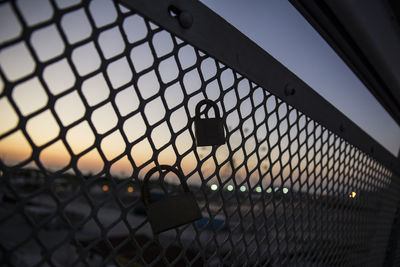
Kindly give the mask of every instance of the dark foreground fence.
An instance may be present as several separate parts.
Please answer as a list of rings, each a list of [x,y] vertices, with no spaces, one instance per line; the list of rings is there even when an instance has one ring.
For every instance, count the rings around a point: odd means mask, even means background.
[[[278,62],[198,1],[134,0],[112,1],[79,1],[42,0],[38,1],[1,1],[0,8],[1,17],[0,92],[1,125],[0,130],[0,261],[2,266],[354,266],[397,266],[399,262],[399,161]],[[143,178],[150,168],[169,165],[181,171],[201,210],[201,219],[159,234],[152,233],[141,197]],[[205,98],[214,102],[219,109],[208,114],[213,117],[219,113],[225,137],[224,145],[196,146],[194,124],[197,104]],[[170,173],[152,177],[150,185],[151,199],[162,201],[163,193],[180,194],[179,180]]]

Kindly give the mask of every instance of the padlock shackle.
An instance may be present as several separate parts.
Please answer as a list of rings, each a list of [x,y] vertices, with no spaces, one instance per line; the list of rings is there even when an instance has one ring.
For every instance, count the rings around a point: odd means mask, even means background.
[[[149,181],[152,175],[157,172],[161,173],[164,170],[168,172],[173,172],[178,177],[185,192],[190,192],[189,188],[184,179],[184,174],[179,170],[178,169],[168,165],[161,165],[159,166],[154,167],[148,171],[144,179],[143,178],[142,194],[142,199],[144,203],[145,206],[150,206],[148,205],[152,203],[150,197],[150,190],[148,186]]]
[[[208,99],[203,99],[205,100],[201,100],[196,106],[195,112],[195,116],[198,118],[200,118],[200,110],[203,105],[205,105],[207,106],[205,110],[206,114],[207,114],[210,108],[210,106],[214,108],[216,118],[219,118],[220,116],[219,109],[216,103]]]

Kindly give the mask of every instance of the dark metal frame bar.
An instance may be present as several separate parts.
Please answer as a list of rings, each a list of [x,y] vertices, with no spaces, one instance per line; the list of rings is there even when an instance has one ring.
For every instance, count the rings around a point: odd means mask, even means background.
[[[140,14],[163,26],[167,30],[171,32],[229,66],[278,97],[327,128],[353,145],[375,158],[395,173],[400,174],[400,161],[330,103],[323,98],[304,82],[260,47],[231,25],[200,2],[195,0],[119,0],[126,6],[134,9]],[[187,12],[194,18],[191,27],[183,27],[178,18],[170,14],[170,10]]]
[[[329,44],[338,54],[365,85],[397,123],[400,126],[400,112],[399,99],[398,95],[396,96],[395,90],[391,89],[388,84],[377,71],[375,66],[371,64],[368,58],[369,56],[362,51],[350,34],[337,18],[329,6],[337,3],[327,3],[326,1],[290,0],[291,3],[307,20]]]

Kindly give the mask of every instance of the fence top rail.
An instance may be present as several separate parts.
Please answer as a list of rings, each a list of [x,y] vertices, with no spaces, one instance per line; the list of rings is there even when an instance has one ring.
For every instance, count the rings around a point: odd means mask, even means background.
[[[127,7],[133,9],[142,15],[161,25],[167,30],[219,60],[260,86],[267,89],[272,93],[353,145],[376,159],[392,171],[400,175],[400,163],[398,159],[331,104],[323,98],[304,82],[260,47],[214,12],[197,0],[118,0]],[[171,15],[171,11],[175,13],[184,12],[183,20],[176,16]]]

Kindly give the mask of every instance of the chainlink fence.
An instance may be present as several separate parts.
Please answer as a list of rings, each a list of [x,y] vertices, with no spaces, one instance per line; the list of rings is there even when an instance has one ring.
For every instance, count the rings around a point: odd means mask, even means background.
[[[399,178],[393,167],[383,164],[373,151],[364,151],[340,136],[336,130],[327,128],[263,86],[257,84],[200,48],[201,44],[187,42],[143,14],[140,3],[123,6],[119,1],[100,1],[26,0],[1,2],[0,107],[1,114],[0,137],[0,257],[2,266],[358,266],[392,264],[399,256],[397,243],[398,225]],[[202,219],[156,235],[152,234],[140,194],[143,178],[150,169],[164,164],[181,170],[201,210]],[[225,145],[197,147],[194,134],[195,106],[206,98],[217,104],[223,123],[226,141]],[[170,173],[162,173],[151,178],[151,199],[161,201],[165,193],[178,194],[182,191],[177,178]],[[178,22],[188,32],[194,22],[190,16]],[[179,9],[160,10],[173,18],[181,19]],[[289,97],[296,91],[285,90]],[[161,8],[154,2],[154,10]]]

